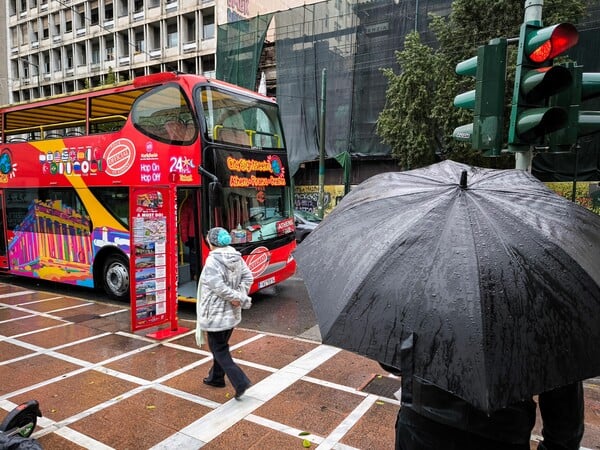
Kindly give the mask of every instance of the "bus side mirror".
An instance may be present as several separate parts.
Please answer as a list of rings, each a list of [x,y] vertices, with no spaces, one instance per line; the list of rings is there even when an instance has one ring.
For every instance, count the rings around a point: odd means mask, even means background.
[[[209,203],[212,208],[217,208],[222,207],[223,203],[222,200],[223,194],[222,187],[221,183],[217,181],[209,182]]]

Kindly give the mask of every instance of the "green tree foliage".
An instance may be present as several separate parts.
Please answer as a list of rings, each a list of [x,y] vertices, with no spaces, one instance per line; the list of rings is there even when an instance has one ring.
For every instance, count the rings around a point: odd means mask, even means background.
[[[520,25],[523,21],[525,0],[454,0],[451,13],[448,17],[432,17],[430,26],[437,39],[437,45],[435,49],[423,44],[416,33],[407,34],[404,49],[395,53],[401,73],[397,74],[390,68],[382,69],[388,81],[385,106],[378,119],[377,132],[384,142],[392,147],[392,155],[403,169],[421,167],[435,161],[436,155],[481,166],[494,167],[514,167],[514,159],[510,154],[497,158],[486,158],[466,144],[454,141],[450,136],[456,126],[472,121],[472,112],[457,109],[453,105],[453,99],[458,94],[474,88],[474,80],[456,75],[454,71],[457,63],[475,55],[478,47],[497,37],[518,37]],[[544,24],[549,25],[565,21],[575,23],[584,16],[585,8],[583,0],[544,0],[542,17]],[[507,114],[513,85],[516,46],[509,46],[507,93]]]
[[[432,49],[421,43],[418,33],[411,33],[406,38],[404,51],[396,53],[399,64],[405,69],[402,77],[397,76],[392,69],[382,69],[389,82],[386,97],[386,106],[379,116],[377,127],[378,134],[382,137],[383,142],[391,146],[392,156],[398,160],[400,166],[404,169],[409,169],[434,162],[434,155],[431,149],[441,146],[440,137],[430,131],[440,129],[440,125],[430,113],[436,103],[435,89],[436,81],[434,73],[436,57]]]

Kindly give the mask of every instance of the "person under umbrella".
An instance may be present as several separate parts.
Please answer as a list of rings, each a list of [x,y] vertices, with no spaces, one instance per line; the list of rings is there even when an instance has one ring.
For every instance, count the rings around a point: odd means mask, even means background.
[[[380,363],[383,369],[395,375],[402,376],[401,404],[396,423],[395,450],[530,450],[531,432],[535,424],[536,412],[536,405],[532,398],[517,402],[488,415],[465,401],[431,384],[407,374],[403,376],[399,369]],[[578,450],[584,431],[584,408],[582,382],[577,382],[554,390],[541,393],[538,400],[543,423],[543,441],[539,443],[538,450]],[[404,357],[410,358],[413,335],[403,343]],[[403,360],[403,364],[411,363]]]
[[[473,432],[480,421],[485,429],[487,417],[498,418],[516,405],[520,418],[514,422],[493,421],[504,428],[500,442],[526,446],[535,412],[534,395],[540,395],[544,418],[544,446],[550,450],[555,443],[581,440],[581,402],[576,390],[579,382],[600,374],[600,243],[600,216],[557,195],[528,173],[520,170],[496,170],[468,166],[450,160],[419,169],[375,175],[352,190],[303,242],[293,254],[315,310],[324,344],[342,347],[403,371],[405,415],[412,411],[445,425],[460,423],[459,429]],[[552,397],[567,397],[572,406],[567,423],[551,412]]]

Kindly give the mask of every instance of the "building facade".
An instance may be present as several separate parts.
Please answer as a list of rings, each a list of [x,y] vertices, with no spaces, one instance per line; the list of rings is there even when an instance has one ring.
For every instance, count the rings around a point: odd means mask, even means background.
[[[129,80],[136,76],[168,70],[214,75],[215,68],[216,29],[214,0],[91,0],[8,0],[6,10],[7,44],[5,69],[9,95],[8,102],[13,103],[70,92],[112,81]]]
[[[0,28],[3,32],[5,45],[0,45],[0,104],[15,103],[70,92],[111,82],[130,80],[136,76],[163,71],[178,71],[203,74],[210,77],[215,76],[216,30],[218,25],[311,3],[295,0],[268,1],[250,0],[1,0],[4,4],[0,11]]]

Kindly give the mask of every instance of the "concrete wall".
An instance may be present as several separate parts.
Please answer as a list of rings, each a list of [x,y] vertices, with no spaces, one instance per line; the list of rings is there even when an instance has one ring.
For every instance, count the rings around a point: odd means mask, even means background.
[[[9,96],[8,79],[8,60],[7,55],[8,47],[6,43],[8,42],[7,13],[8,8],[5,0],[0,0],[2,4],[0,8],[0,106],[8,103]]]

